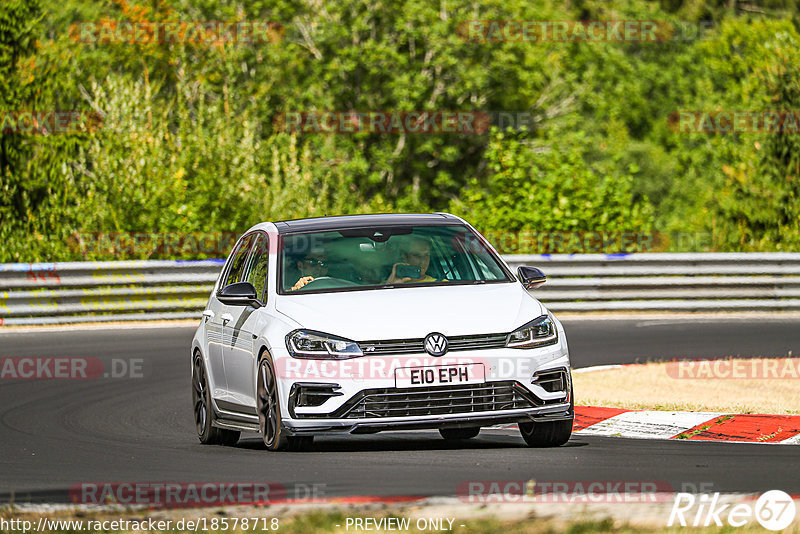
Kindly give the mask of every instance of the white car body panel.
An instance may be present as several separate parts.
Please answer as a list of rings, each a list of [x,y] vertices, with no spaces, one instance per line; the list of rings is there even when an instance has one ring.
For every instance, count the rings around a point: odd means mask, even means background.
[[[353,292],[344,297],[341,293],[287,295],[277,301],[276,308],[282,313],[308,328],[338,335],[355,341],[385,339],[422,338],[432,332],[439,332],[447,336],[472,334],[509,332],[543,313],[542,305],[515,283],[466,286],[413,287]]]

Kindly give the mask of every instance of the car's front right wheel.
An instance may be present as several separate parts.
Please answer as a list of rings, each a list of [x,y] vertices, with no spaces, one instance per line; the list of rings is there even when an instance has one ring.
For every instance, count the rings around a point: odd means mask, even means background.
[[[281,418],[278,389],[278,385],[270,358],[265,351],[260,360],[258,367],[256,401],[262,439],[267,449],[271,451],[277,451],[287,449],[295,451],[302,451],[310,449],[313,443],[313,436],[288,436],[282,424]]]

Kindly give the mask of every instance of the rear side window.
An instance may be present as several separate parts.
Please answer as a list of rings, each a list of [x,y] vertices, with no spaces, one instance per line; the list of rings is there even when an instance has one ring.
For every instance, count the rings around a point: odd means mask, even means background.
[[[246,260],[255,236],[252,234],[245,237],[240,243],[232,257],[226,278],[221,286],[222,287],[238,282],[243,281],[243,276],[245,268],[245,260]]]

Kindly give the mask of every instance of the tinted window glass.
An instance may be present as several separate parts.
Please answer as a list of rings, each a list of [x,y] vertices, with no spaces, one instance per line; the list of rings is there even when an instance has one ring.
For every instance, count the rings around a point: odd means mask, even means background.
[[[227,277],[222,286],[223,287],[233,283],[243,281],[243,276],[247,256],[254,238],[254,234],[252,234],[245,237],[240,243],[230,263],[230,266]]]
[[[336,289],[347,290],[370,289],[401,284],[429,285],[505,281],[511,280],[479,236],[465,226],[452,226],[365,228],[284,236],[279,258],[281,266],[281,290],[288,293]]]
[[[267,280],[269,255],[268,238],[265,234],[259,233],[254,244],[253,251],[248,262],[249,265],[246,271],[246,281],[250,282],[256,289],[258,297],[262,302],[266,302],[266,288]]]

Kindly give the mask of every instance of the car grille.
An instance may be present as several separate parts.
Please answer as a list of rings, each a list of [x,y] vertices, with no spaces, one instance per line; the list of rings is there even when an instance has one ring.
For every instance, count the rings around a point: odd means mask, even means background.
[[[365,390],[357,399],[340,409],[335,416],[353,419],[366,418],[401,417],[454,414],[532,408],[536,406],[538,399],[513,380],[470,385],[429,387],[423,388],[388,388]]]
[[[406,339],[402,340],[363,341],[359,343],[365,355],[385,355],[419,353],[424,353],[424,339]],[[475,350],[505,347],[507,339],[507,334],[485,334],[481,335],[458,336],[448,337],[448,351],[469,350]]]

